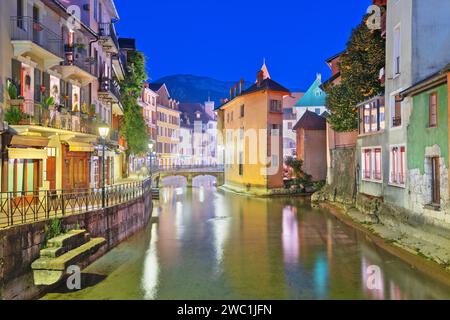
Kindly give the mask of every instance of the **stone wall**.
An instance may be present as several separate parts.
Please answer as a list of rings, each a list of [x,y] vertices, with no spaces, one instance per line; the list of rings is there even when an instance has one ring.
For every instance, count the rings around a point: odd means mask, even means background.
[[[0,299],[30,299],[38,296],[48,288],[35,286],[31,269],[31,263],[39,257],[40,250],[45,242],[45,236],[51,221],[43,221],[34,223],[16,226],[0,231]],[[126,203],[105,209],[80,214],[72,215],[61,218],[62,230],[70,230],[78,228],[85,229],[94,237],[104,237],[107,241],[107,248],[101,252],[106,252],[144,227],[150,221],[152,210],[151,192],[142,197]]]
[[[338,148],[331,151],[331,161],[332,165],[330,169],[330,176],[327,184],[322,191],[313,195],[313,200],[326,200],[349,204],[353,203],[356,190],[355,177],[356,179],[356,169],[355,167],[356,161],[355,157],[356,153],[356,147],[348,147],[346,148]]]

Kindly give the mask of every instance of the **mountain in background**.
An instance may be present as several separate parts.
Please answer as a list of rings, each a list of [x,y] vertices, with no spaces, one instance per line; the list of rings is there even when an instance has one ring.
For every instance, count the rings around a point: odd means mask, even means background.
[[[183,75],[174,75],[163,77],[153,82],[160,83],[164,83],[166,84],[172,98],[184,103],[193,103],[197,102],[201,103],[208,101],[208,97],[210,97],[211,101],[215,101],[216,105],[220,105],[220,100],[229,97],[229,89],[234,86],[236,82],[218,80],[206,77],[191,75]],[[247,81],[244,86],[244,90],[253,84]]]

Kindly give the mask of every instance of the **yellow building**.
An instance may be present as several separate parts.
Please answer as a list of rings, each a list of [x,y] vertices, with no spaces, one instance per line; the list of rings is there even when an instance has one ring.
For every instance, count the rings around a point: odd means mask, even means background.
[[[157,110],[157,126],[156,149],[158,165],[163,166],[172,166],[181,164],[178,150],[178,146],[180,142],[180,111],[178,110],[179,103],[175,100],[171,98],[168,90],[165,84],[159,84],[155,83],[153,84],[149,84],[149,88],[158,94],[156,112]]]
[[[220,132],[219,139],[219,149],[225,165],[225,187],[254,194],[270,194],[274,189],[283,188],[283,174],[282,129],[283,119],[282,102],[284,97],[290,94],[289,90],[271,79],[265,65],[258,73],[256,83],[246,90],[243,90],[244,81],[242,81],[230,90],[230,99],[225,101],[218,109],[218,128]]]

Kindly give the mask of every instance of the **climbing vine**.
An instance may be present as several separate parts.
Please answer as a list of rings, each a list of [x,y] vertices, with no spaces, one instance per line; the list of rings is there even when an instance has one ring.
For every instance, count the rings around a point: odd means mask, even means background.
[[[134,51],[129,53],[127,64],[127,73],[125,79],[120,83],[121,87],[121,96],[124,109],[124,121],[120,131],[121,136],[125,138],[127,142],[127,155],[134,154],[138,155],[147,152],[148,144],[148,135],[146,129],[146,124],[142,114],[141,107],[137,104],[137,99],[141,93],[143,83],[147,78],[147,74],[145,70],[145,63],[146,65],[144,54],[138,51]]]
[[[353,30],[345,51],[341,56],[339,65],[341,76],[341,83],[335,86],[325,88],[327,95],[327,106],[331,114],[327,119],[333,129],[339,132],[356,130],[357,126],[357,111],[355,107],[357,104],[384,92],[384,88],[383,83],[379,80],[380,70],[385,66],[385,40],[382,36],[380,30],[370,30],[366,25],[366,21],[367,17],[364,17],[362,22]]]

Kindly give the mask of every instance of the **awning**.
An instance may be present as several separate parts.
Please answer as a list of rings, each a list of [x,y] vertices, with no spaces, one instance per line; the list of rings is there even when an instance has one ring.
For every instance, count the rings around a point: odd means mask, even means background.
[[[43,149],[27,148],[8,148],[8,159],[24,159],[28,160],[33,159],[39,159],[43,160],[47,159],[47,151]]]
[[[94,147],[92,144],[84,142],[72,141],[68,141],[69,147],[69,151],[74,152],[92,152],[94,151]]]
[[[11,142],[11,146],[18,146],[39,147],[47,147],[49,142],[49,139],[45,137],[33,136],[28,136],[14,135],[12,138]]]

